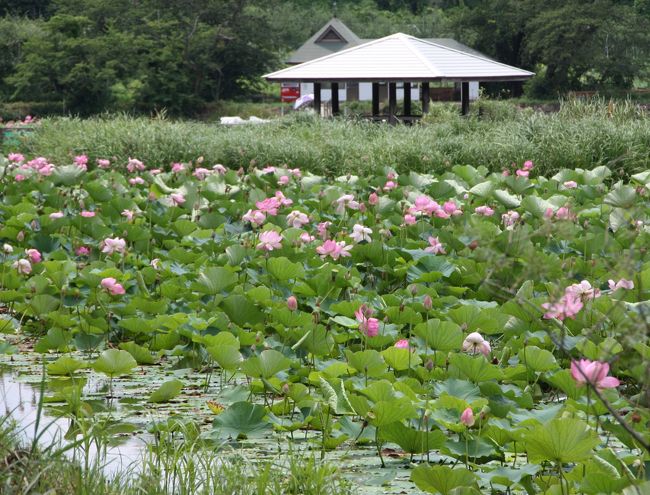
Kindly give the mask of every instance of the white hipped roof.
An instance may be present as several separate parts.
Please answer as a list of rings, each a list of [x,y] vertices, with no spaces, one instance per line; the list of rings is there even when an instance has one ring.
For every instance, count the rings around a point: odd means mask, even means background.
[[[269,81],[286,82],[365,81],[391,82],[404,81],[505,81],[525,80],[532,77],[534,73],[461,51],[401,33],[392,35],[272,73],[263,76]]]

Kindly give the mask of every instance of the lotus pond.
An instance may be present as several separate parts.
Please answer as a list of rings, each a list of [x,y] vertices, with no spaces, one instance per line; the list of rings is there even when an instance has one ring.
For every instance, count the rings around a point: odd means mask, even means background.
[[[400,174],[388,168],[382,176],[325,178],[291,166],[233,170],[202,162],[166,164],[101,160],[91,164],[83,154],[64,164],[13,154],[0,158],[0,368],[11,383],[28,383],[46,415],[70,420],[62,435],[68,443],[101,436],[107,445],[124,441],[155,442],[163,432],[175,432],[172,444],[200,440],[200,449],[259,460],[295,451],[332,464],[354,493],[587,493],[649,493],[650,435],[650,170],[619,179],[606,168],[563,170],[551,178],[538,176],[531,160],[492,174],[485,167],[455,166],[442,175]],[[16,388],[2,387],[4,406],[10,416]]]

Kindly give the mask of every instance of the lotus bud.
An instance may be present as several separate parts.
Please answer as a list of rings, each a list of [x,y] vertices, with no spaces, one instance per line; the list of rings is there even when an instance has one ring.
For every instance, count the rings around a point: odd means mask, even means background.
[[[428,294],[427,293],[424,297],[423,304],[425,309],[428,311],[432,309],[432,299],[430,295]]]
[[[6,243],[3,246],[3,251],[5,254],[9,254],[13,253],[13,247],[10,245]]]
[[[286,302],[287,304],[288,309],[292,312],[297,310],[298,304],[297,300],[295,296],[292,295],[288,297]]]
[[[425,364],[425,368],[429,371],[431,371],[434,367],[434,363],[432,359],[428,359],[426,363]]]
[[[16,237],[17,241],[22,242],[24,240],[25,236],[25,234],[23,230],[19,231]]]
[[[413,297],[415,297],[417,294],[418,293],[418,289],[417,285],[413,284],[412,283],[409,287],[410,292]]]
[[[472,410],[471,407],[469,407],[465,409],[461,415],[460,420],[461,423],[468,427],[470,427],[474,425],[475,421],[474,415]]]
[[[282,387],[282,394],[285,395],[289,394],[290,390],[290,388],[288,384],[286,382]]]

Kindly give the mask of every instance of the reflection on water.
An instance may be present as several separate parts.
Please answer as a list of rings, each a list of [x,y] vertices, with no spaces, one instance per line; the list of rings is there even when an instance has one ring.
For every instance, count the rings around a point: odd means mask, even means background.
[[[36,435],[40,435],[38,443],[44,447],[57,443],[65,444],[67,442],[64,438],[71,425],[71,420],[64,418],[55,418],[48,414],[47,407],[42,410],[38,433],[35,430],[40,392],[39,387],[19,381],[18,376],[12,373],[3,373],[0,369],[0,416],[10,416],[16,423],[21,437],[27,442],[31,442]],[[135,436],[131,436],[119,445],[108,446],[99,460],[97,454],[97,446],[92,443],[89,449],[89,459],[91,463],[100,462],[105,473],[109,475],[127,469],[136,470],[140,467],[142,451],[146,442]],[[68,451],[71,457],[73,451]]]

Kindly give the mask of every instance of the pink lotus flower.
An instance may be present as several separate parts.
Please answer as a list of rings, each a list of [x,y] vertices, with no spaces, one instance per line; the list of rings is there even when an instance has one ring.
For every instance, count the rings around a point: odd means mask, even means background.
[[[155,176],[156,175],[160,175],[158,174],[162,173],[162,169],[158,168],[154,169],[151,169],[149,172],[150,174]],[[141,183],[144,183],[144,181],[143,179]]]
[[[112,277],[102,279],[100,284],[102,288],[112,295],[121,295],[125,294],[125,290],[121,284],[117,283],[116,279]]]
[[[135,215],[135,211],[126,209],[121,212],[121,216],[124,216],[128,221],[132,221]]]
[[[475,419],[472,408],[468,406],[463,412],[460,417],[460,422],[467,427],[472,427],[475,423]]]
[[[294,177],[298,179],[301,178],[302,174],[301,170],[299,168],[295,168],[293,169],[289,169],[289,173]]]
[[[96,213],[93,211],[82,210],[79,215],[85,218],[91,218],[96,216]]]
[[[502,222],[507,230],[513,230],[515,225],[520,217],[519,213],[515,211],[508,211],[502,215]]]
[[[273,230],[266,230],[268,231],[261,232],[258,237],[260,242],[257,246],[257,250],[258,249],[269,251],[282,248],[281,243],[283,238],[280,234]]]
[[[620,288],[627,289],[629,290],[634,289],[634,282],[630,280],[622,279],[621,278],[618,282],[614,282],[614,280],[610,279],[608,281],[609,288],[613,291],[616,290]]]
[[[110,167],[110,160],[106,159],[97,159],[96,162],[98,167],[104,169],[106,169]]]
[[[399,339],[394,345],[395,348],[399,348],[408,349],[409,347],[409,343],[407,339]]]
[[[370,234],[374,231],[371,229],[360,224],[355,224],[353,227],[353,231],[349,236],[357,243],[364,241],[371,242]]]
[[[485,205],[475,208],[475,213],[480,215],[487,216],[492,216],[495,212],[495,210],[490,207],[486,205]]]
[[[257,201],[255,204],[259,211],[267,215],[276,216],[281,205],[276,197],[271,197],[265,199],[261,201]]]
[[[325,240],[328,234],[328,229],[331,225],[331,221],[327,221],[323,222],[320,222],[317,226],[317,232],[321,239]]]
[[[150,266],[155,270],[159,270],[161,261],[159,258],[155,258],[150,261]]]
[[[448,201],[444,203],[443,208],[444,212],[448,215],[453,216],[457,216],[462,214],[462,211],[454,201]]]
[[[126,241],[118,237],[114,238],[106,238],[102,243],[101,252],[109,255],[115,253],[124,254],[126,249]]]
[[[428,239],[430,246],[424,249],[426,250],[424,251],[438,255],[436,254],[446,254],[445,249],[443,245],[437,237],[430,236]]]
[[[175,206],[179,206],[184,204],[186,200],[183,194],[179,193],[172,193],[171,195],[170,193],[170,198]]]
[[[480,352],[487,357],[491,351],[491,347],[488,341],[487,341],[477,332],[473,332],[468,335],[465,339],[462,345],[462,350],[471,354],[476,354]]]
[[[370,194],[368,198],[368,203],[373,206],[378,204],[379,202],[379,196],[377,195],[378,194],[374,192]]]
[[[275,167],[271,166],[267,166],[262,169],[262,173],[265,174],[271,174],[275,173]]]
[[[296,311],[298,307],[298,303],[296,297],[292,295],[288,297],[286,303],[287,303],[287,307],[291,312]]]
[[[306,232],[303,232],[300,236],[300,238],[299,238],[302,244],[307,244],[313,242],[315,239],[315,237]]]
[[[129,178],[128,182],[132,185],[140,185],[145,184],[145,180],[141,177],[137,176],[135,177]],[[151,173],[155,172],[152,169]]]
[[[90,250],[88,247],[84,246],[79,246],[76,250],[75,252],[77,256],[87,256],[90,254]]]
[[[396,188],[397,188],[397,184],[394,181],[390,180],[388,181],[387,181],[383,187],[383,190],[386,191],[390,191]]]
[[[572,216],[568,208],[566,207],[560,207],[556,213],[555,215],[557,219],[562,220],[568,220],[572,218]]]
[[[30,261],[26,259],[19,259],[12,264],[12,267],[16,269],[19,274],[28,275],[32,272],[32,267]]]
[[[25,175],[21,174],[16,174],[14,178],[15,181],[17,182],[21,182],[27,179],[27,178]]]
[[[129,158],[127,165],[127,170],[132,173],[137,170],[142,172],[146,168],[144,164],[140,160],[132,158]]]
[[[336,204],[335,212],[338,214],[344,214],[346,207],[350,209],[357,210],[359,209],[359,203],[354,200],[354,196],[351,194],[345,194],[337,199],[335,202]]]
[[[226,167],[220,164],[217,164],[212,167],[212,169],[213,171],[220,175],[224,175],[227,171]]]
[[[211,171],[206,168],[200,167],[195,169],[192,175],[195,177],[199,180],[204,180],[207,176],[211,174]]]
[[[596,288],[593,288],[591,284],[586,280],[582,280],[579,284],[573,284],[565,288],[565,293],[570,293],[582,300],[594,299],[601,296],[600,290]]]
[[[389,180],[393,180],[397,178],[397,174],[394,172],[392,171],[387,173],[387,179]]]
[[[74,164],[78,167],[85,171],[87,170],[88,157],[85,155],[74,156]]]
[[[55,169],[55,166],[52,164],[48,163],[37,170],[37,173],[42,176],[51,176]]]
[[[576,314],[584,307],[581,299],[571,292],[566,292],[564,296],[559,301],[552,303],[544,303],[540,306],[547,311],[543,316],[546,319],[555,318],[562,321],[567,318],[575,319]]]
[[[503,177],[507,177],[511,175],[510,171],[506,169],[503,169],[502,171],[502,175]]]
[[[286,198],[284,194],[280,191],[276,191],[275,196],[276,199],[281,206],[290,206],[293,204],[293,200],[289,198]]]
[[[524,169],[522,170],[528,171],[532,170],[534,166],[533,162],[530,160],[526,160],[528,161],[525,161],[522,168]]]
[[[424,195],[423,195],[416,198],[414,205],[409,212],[412,213],[423,213],[428,216],[432,216],[435,212],[440,210],[440,205],[429,197]]]
[[[354,314],[359,324],[359,329],[362,333],[368,337],[374,337],[378,335],[379,326],[379,322],[376,318],[372,318],[373,310],[364,304],[362,304],[359,308]]]
[[[289,184],[290,180],[290,177],[286,175],[282,175],[278,180],[278,184],[282,186]]]
[[[352,249],[352,246],[346,246],[345,241],[337,242],[333,240],[326,240],[322,245],[316,248],[316,251],[321,257],[323,259],[328,256],[337,261],[340,257],[348,257],[352,255],[348,252]]]
[[[23,154],[17,153],[10,153],[7,155],[7,159],[11,162],[16,163],[20,163],[24,162],[25,158]]]
[[[415,224],[417,220],[415,216],[411,214],[408,213],[404,215],[404,225],[413,225]]]
[[[297,210],[292,210],[287,216],[286,221],[287,219],[287,224],[295,228],[300,228],[304,225],[309,224],[309,218],[306,214],[301,212]]]
[[[529,171],[527,170],[516,169],[516,175],[519,177],[523,177],[527,178],[529,175]]]
[[[587,359],[582,359],[578,361],[572,361],[571,366],[571,375],[579,387],[588,383],[600,390],[608,388],[614,388],[619,386],[620,382],[617,378],[608,376],[609,372],[609,364],[605,362],[595,361],[591,361]]]
[[[563,186],[568,189],[572,189],[577,187],[577,182],[573,181],[567,181],[563,183]]]
[[[242,220],[248,222],[254,225],[260,226],[264,223],[266,219],[266,215],[262,211],[258,210],[252,210],[250,209],[243,215]]]
[[[42,256],[40,252],[36,249],[31,248],[26,250],[25,252],[32,264],[40,263],[42,260]]]

